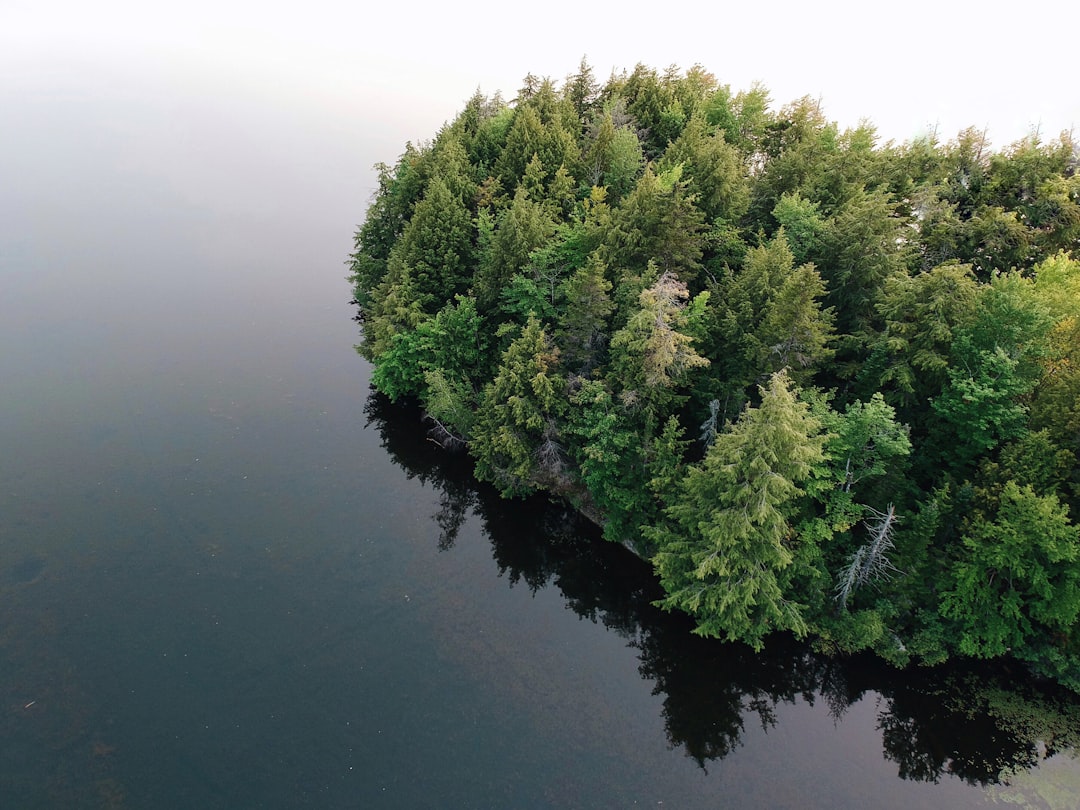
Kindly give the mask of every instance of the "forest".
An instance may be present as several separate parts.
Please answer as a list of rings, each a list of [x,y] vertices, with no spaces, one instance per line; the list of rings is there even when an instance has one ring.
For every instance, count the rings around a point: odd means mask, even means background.
[[[641,65],[599,81],[585,60],[561,83],[528,75],[512,101],[476,93],[429,143],[407,144],[395,163],[377,165],[379,186],[356,237],[349,270],[374,386],[391,399],[420,403],[431,439],[470,456],[475,474],[509,498],[544,492],[566,501],[652,565],[663,589],[662,608],[688,613],[700,634],[761,648],[771,633],[789,632],[834,655],[870,651],[898,666],[939,663],[951,658],[1005,659],[1080,692],[1080,261],[1080,148],[1068,132],[1046,142],[1036,133],[1003,149],[992,149],[987,133],[969,128],[946,143],[934,136],[882,144],[870,122],[842,131],[810,97],[778,107],[760,84],[735,93],[700,66],[660,71]]]

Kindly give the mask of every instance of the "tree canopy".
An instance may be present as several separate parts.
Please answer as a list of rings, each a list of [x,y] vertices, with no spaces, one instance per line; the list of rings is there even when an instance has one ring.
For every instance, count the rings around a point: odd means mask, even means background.
[[[408,145],[395,163],[378,166],[379,187],[356,237],[349,273],[364,330],[359,350],[374,364],[372,383],[389,397],[418,399],[436,440],[473,456],[476,474],[510,498],[542,490],[569,501],[604,528],[605,535],[652,561],[667,595],[659,605],[691,614],[700,633],[761,647],[776,630],[810,636],[825,651],[871,650],[899,665],[954,657],[1009,658],[1080,691],[1080,344],[1080,150],[1069,134],[1045,141],[1034,135],[995,151],[982,131],[882,144],[870,123],[843,130],[809,97],[776,107],[764,86],[736,92],[699,66],[659,72],[642,64],[599,83],[585,60],[562,84],[529,75],[511,102],[477,93],[429,144]]]

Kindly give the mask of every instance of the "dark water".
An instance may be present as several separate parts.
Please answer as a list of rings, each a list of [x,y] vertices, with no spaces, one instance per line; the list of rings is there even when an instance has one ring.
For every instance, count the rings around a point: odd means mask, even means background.
[[[0,808],[735,807],[981,807],[998,803],[1073,808],[1080,793],[1075,724],[1056,696],[1009,691],[1011,674],[962,671],[901,674],[868,660],[836,662],[782,638],[762,654],[693,637],[686,622],[651,608],[656,588],[647,568],[554,504],[501,501],[470,483],[466,460],[447,456],[425,438],[416,414],[369,395],[366,366],[357,356],[342,262],[367,198],[371,162],[394,157],[376,137],[373,115],[290,98],[253,98],[229,87],[194,88],[164,74],[87,72],[75,66],[55,74],[7,76],[0,88],[0,582]]]

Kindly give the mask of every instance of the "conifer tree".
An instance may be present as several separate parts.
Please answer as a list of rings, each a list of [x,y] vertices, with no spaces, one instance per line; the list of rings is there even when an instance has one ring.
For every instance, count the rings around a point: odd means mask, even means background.
[[[822,280],[812,264],[804,264],[785,277],[766,309],[757,338],[762,348],[761,367],[770,373],[787,367],[793,380],[800,384],[806,384],[815,368],[829,359],[834,352],[828,347],[833,337],[833,311],[820,306],[826,291]]]
[[[667,417],[666,409],[677,399],[676,389],[685,383],[690,370],[708,365],[708,360],[699,355],[693,347],[693,338],[684,332],[686,302],[689,296],[685,285],[670,274],[663,274],[655,283],[640,293],[638,310],[612,338],[609,379],[613,388],[621,391],[623,400],[629,407],[640,408],[645,416],[645,424],[656,426]],[[706,297],[703,293],[698,302],[703,304]]]
[[[481,309],[487,312],[495,307],[501,295],[515,275],[523,271],[528,265],[531,252],[545,243],[554,232],[554,224],[543,207],[531,199],[523,187],[518,187],[512,205],[501,213],[479,272],[474,276],[473,289]]]
[[[782,592],[779,573],[792,562],[795,539],[789,520],[795,501],[802,492],[799,485],[822,458],[823,439],[820,422],[809,414],[807,405],[797,399],[786,374],[778,371],[760,391],[761,405],[746,410],[728,431],[718,436],[701,464],[690,468],[681,484],[675,502],[665,510],[670,523],[648,533],[660,549],[653,561],[668,596],[659,603],[666,609],[682,609],[696,618],[698,634],[741,640],[759,649],[766,633],[788,629],[802,636],[808,629],[794,595]]]
[[[531,316],[520,334],[505,351],[493,381],[485,387],[470,449],[476,460],[476,475],[496,485],[505,496],[517,496],[529,493],[542,483],[550,484],[563,473],[558,467],[561,452],[557,431],[557,421],[565,406],[565,383],[557,375],[558,354],[537,318]]]
[[[450,191],[444,179],[436,175],[430,182],[423,198],[417,205],[412,217],[403,232],[400,244],[401,258],[411,269],[417,299],[426,312],[433,314],[456,294],[465,292],[468,286],[473,263],[473,218],[464,203]]]
[[[612,285],[605,277],[606,267],[595,251],[585,265],[564,282],[563,298],[566,302],[565,310],[559,320],[556,335],[564,366],[572,372],[586,374],[597,365],[607,338],[607,322],[614,308],[609,295]]]

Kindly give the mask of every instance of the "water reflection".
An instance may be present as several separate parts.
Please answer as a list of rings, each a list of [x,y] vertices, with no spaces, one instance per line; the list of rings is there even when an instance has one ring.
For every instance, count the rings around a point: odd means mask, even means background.
[[[574,611],[624,637],[640,656],[640,676],[655,683],[654,694],[662,697],[667,739],[705,769],[737,748],[750,722],[768,730],[776,726],[779,704],[823,701],[838,724],[857,701],[875,699],[883,755],[905,780],[936,783],[948,775],[977,786],[1008,785],[1032,767],[1058,755],[1075,756],[1080,747],[1080,698],[1063,690],[1031,683],[1023,672],[1004,666],[955,665],[901,672],[872,657],[829,658],[788,637],[774,637],[761,654],[743,645],[699,638],[685,617],[663,613],[651,604],[661,595],[648,565],[624,549],[600,539],[597,529],[567,507],[539,498],[509,502],[473,480],[467,455],[444,452],[426,436],[418,409],[394,404],[373,391],[364,412],[393,461],[411,478],[416,478],[439,491],[439,507],[433,518],[440,528],[438,547],[449,552],[465,519],[474,512],[482,521],[498,570],[513,585],[523,583],[532,590],[556,586]]]

